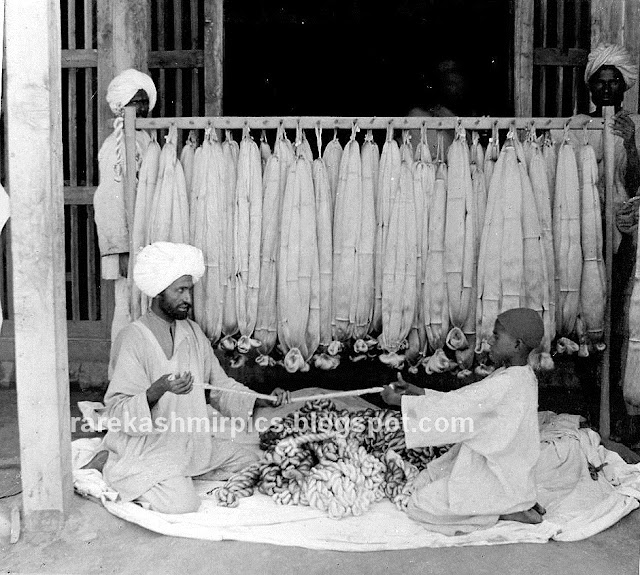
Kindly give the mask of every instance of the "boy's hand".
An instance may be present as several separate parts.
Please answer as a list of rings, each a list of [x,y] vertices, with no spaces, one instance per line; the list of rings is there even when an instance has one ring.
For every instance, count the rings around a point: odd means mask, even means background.
[[[403,394],[410,395],[425,395],[424,389],[420,387],[406,382],[403,378],[400,372],[398,372],[397,377],[397,381],[394,385],[394,388],[399,392]]]
[[[277,407],[290,402],[290,392],[280,388],[276,388],[272,391],[271,395],[277,398],[274,402],[266,399],[259,398],[255,400],[255,407]]]
[[[424,391],[422,388],[406,382],[399,372],[397,376],[397,381],[385,387],[381,393],[381,397],[387,404],[399,406],[401,405],[401,399],[403,395],[424,395]]]

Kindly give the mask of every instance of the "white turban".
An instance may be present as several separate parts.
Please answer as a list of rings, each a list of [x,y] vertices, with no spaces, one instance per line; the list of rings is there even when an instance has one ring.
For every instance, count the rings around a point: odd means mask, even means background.
[[[600,44],[589,54],[585,72],[585,82],[588,84],[591,77],[603,66],[613,66],[620,71],[624,79],[627,89],[634,85],[637,79],[638,73],[638,63],[634,61],[630,53],[623,46],[616,44]]]
[[[138,288],[149,297],[153,298],[163,291],[179,278],[186,275],[191,276],[194,283],[200,280],[205,271],[203,255],[201,250],[191,245],[166,242],[156,242],[145,247],[138,253],[133,272],[134,281]]]
[[[140,89],[145,91],[149,99],[149,111],[153,110],[157,97],[157,91],[154,83],[150,76],[135,69],[127,69],[112,79],[108,87],[106,99],[113,113],[119,115],[123,109]]]

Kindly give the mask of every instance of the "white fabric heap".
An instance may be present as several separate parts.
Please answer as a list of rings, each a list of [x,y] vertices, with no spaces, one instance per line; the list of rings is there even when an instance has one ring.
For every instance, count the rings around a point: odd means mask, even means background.
[[[584,77],[587,84],[592,75],[596,73],[602,66],[613,66],[617,68],[624,78],[627,90],[635,84],[638,74],[637,67],[632,57],[625,47],[617,44],[608,44],[600,44],[589,54]]]
[[[135,69],[127,69],[115,77],[108,86],[106,99],[112,111],[116,115],[120,115],[123,109],[140,89],[145,91],[149,99],[149,111],[153,110],[157,99],[157,91],[154,83],[150,76]]]
[[[195,284],[203,276],[205,269],[203,255],[201,250],[191,245],[166,242],[156,242],[140,250],[138,255],[133,273],[135,283],[139,289],[152,299],[182,276],[190,275]]]

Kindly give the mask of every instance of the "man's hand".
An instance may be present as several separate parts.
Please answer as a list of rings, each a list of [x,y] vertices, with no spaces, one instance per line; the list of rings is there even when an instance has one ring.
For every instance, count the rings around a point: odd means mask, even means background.
[[[256,399],[255,406],[258,407],[277,407],[290,402],[290,392],[279,388],[275,388],[270,395],[276,397],[276,401],[272,401],[265,399],[260,398]]]
[[[624,110],[621,110],[613,116],[613,133],[623,139],[625,146],[632,145],[635,147],[635,134],[636,130],[635,125],[628,111]]]
[[[193,376],[189,371],[183,374],[166,374],[162,376],[151,385],[147,390],[146,394],[149,407],[152,409],[162,396],[167,392],[171,392],[178,395],[187,394],[193,389]]]
[[[616,225],[619,231],[624,234],[631,234],[636,231],[638,224],[638,217],[639,203],[634,197],[632,200],[628,201],[621,205],[616,214]]]
[[[412,384],[406,382],[398,372],[397,377],[397,381],[387,386],[386,385],[381,393],[382,400],[391,405],[401,405],[401,397],[404,395],[424,395],[424,389]]]
[[[167,377],[168,388],[167,391],[178,395],[190,393],[193,388],[194,377],[189,371],[182,374],[172,374],[161,378]]]

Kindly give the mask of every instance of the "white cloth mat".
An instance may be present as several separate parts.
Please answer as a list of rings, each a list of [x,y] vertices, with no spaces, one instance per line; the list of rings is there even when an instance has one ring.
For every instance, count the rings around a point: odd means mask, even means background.
[[[121,518],[165,535],[211,540],[237,540],[307,548],[346,551],[363,551],[517,543],[543,543],[549,540],[574,541],[587,538],[613,525],[640,505],[640,465],[627,465],[617,454],[602,447],[598,435],[590,429],[578,429],[578,416],[558,415],[545,412],[540,414],[542,451],[537,468],[539,503],[548,510],[542,524],[534,525],[503,521],[491,528],[464,535],[452,537],[429,531],[424,525],[412,520],[387,500],[374,504],[364,515],[336,520],[327,518],[322,512],[304,506],[279,506],[266,496],[259,494],[241,500],[237,508],[217,507],[206,492],[219,483],[197,481],[195,485],[204,500],[198,512],[184,515],[167,515],[143,509],[136,504],[110,500],[114,494],[106,490],[99,474],[90,477],[74,472],[76,488],[101,500],[108,511]],[[100,438],[73,441],[74,464],[85,461],[99,444]],[[595,480],[590,476],[588,462],[595,468],[602,466]]]

